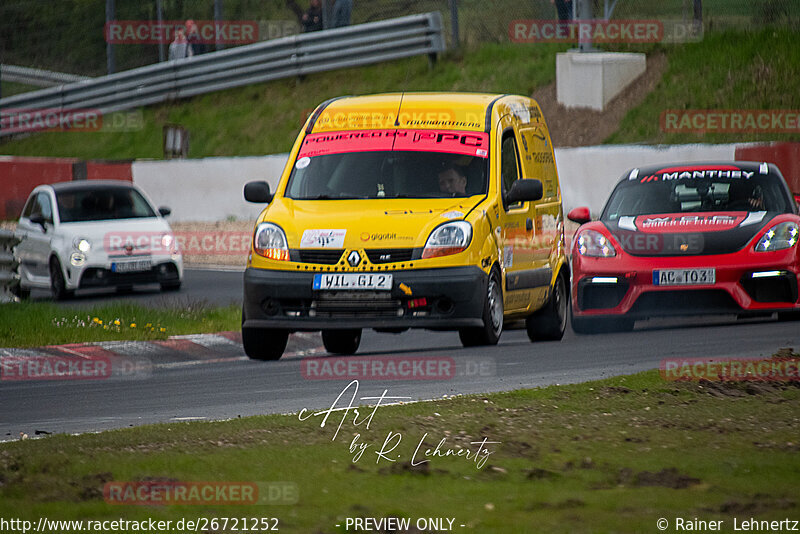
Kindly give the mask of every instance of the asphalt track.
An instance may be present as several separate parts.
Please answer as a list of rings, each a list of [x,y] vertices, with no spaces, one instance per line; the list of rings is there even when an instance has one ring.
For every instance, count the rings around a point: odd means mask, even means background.
[[[464,349],[455,333],[412,331],[395,335],[365,331],[358,356],[382,360],[407,357],[442,358],[455,363],[456,375],[434,380],[361,380],[356,398],[385,395],[421,399],[436,399],[448,395],[491,392],[557,384],[572,383],[657,368],[665,358],[768,356],[781,347],[800,347],[799,324],[768,319],[738,321],[731,316],[702,319],[639,322],[634,332],[579,336],[568,330],[562,342],[530,343],[523,330],[505,331],[498,346]],[[21,431],[33,437],[36,432],[87,432],[159,422],[226,419],[259,414],[296,412],[302,409],[328,409],[351,379],[324,380],[304,378],[301,354],[275,362],[252,362],[235,349],[228,357],[154,367],[148,377],[114,377],[102,380],[0,382],[0,440],[16,439]],[[189,270],[182,292],[162,298],[175,301],[200,298],[217,303],[236,302],[241,288],[241,274]],[[156,304],[162,296],[153,289],[121,297]],[[95,296],[77,298],[79,305],[109,298]],[[353,388],[345,396],[349,401]]]

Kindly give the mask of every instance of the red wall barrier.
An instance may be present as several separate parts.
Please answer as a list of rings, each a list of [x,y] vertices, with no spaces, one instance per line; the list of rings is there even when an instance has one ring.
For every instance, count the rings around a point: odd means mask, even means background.
[[[8,220],[18,218],[31,191],[38,185],[72,180],[73,164],[79,160],[73,159],[0,157],[0,220]]]
[[[89,180],[123,180],[133,182],[132,174],[131,161],[108,162],[100,161],[86,161],[87,174],[86,178]]]
[[[767,162],[776,164],[780,169],[790,188],[795,194],[800,193],[800,143],[783,142],[779,142],[760,145],[744,145],[736,148],[735,155],[736,160]]]
[[[36,186],[84,178],[79,174],[84,174],[80,160],[71,158],[44,158],[0,156],[0,220],[13,220],[18,218],[30,193]],[[131,161],[117,162],[89,161],[85,163],[85,179],[110,179],[132,181]]]

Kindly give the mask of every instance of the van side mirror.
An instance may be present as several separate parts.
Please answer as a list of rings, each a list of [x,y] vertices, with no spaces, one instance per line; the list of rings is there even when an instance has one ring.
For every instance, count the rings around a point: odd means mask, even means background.
[[[46,226],[46,221],[44,217],[41,213],[37,213],[30,216],[29,221],[34,224],[39,224],[44,232],[46,232],[47,231]]]
[[[268,183],[264,181],[253,181],[246,184],[244,188],[244,197],[246,201],[256,203],[270,203],[273,197],[270,191]]]
[[[509,205],[519,202],[534,201],[540,200],[543,196],[543,186],[541,181],[536,179],[521,179],[513,182],[511,187],[506,196],[506,204]]]
[[[171,214],[171,210],[170,208],[165,206],[162,206],[158,208],[158,210],[159,214],[163,217],[167,217]]]
[[[568,219],[579,224],[583,224],[587,223],[591,221],[591,216],[590,211],[588,207],[577,207],[570,211],[567,216]]]

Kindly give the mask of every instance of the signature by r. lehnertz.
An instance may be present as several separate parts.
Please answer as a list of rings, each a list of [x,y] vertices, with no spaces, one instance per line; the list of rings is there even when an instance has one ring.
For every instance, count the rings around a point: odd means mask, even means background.
[[[368,430],[380,406],[391,406],[412,397],[387,396],[388,390],[384,390],[379,397],[358,397],[359,401],[375,401],[373,406],[364,413],[363,418],[359,407],[355,407],[359,386],[359,380],[352,380],[337,396],[329,408],[314,413],[304,408],[298,414],[299,420],[305,421],[313,417],[322,417],[319,428],[325,428],[332,413],[342,413],[341,418],[330,440],[334,441],[352,413],[350,423],[356,428],[362,427]],[[490,441],[484,436],[481,441],[470,441],[471,448],[448,445],[446,436],[433,448],[423,445],[429,433],[425,432],[418,441],[409,461],[413,467],[430,461],[426,458],[454,456],[474,463],[477,469],[482,469],[493,452],[487,445],[499,444],[499,441]],[[355,434],[349,446],[350,452],[354,463],[362,459],[364,453],[372,447],[371,452],[376,455],[376,464],[384,461],[395,462],[403,456],[396,450],[404,438],[401,433],[390,430],[380,447],[362,440],[360,432]],[[349,402],[345,401],[347,392],[351,392]],[[348,402],[340,407],[340,402]]]

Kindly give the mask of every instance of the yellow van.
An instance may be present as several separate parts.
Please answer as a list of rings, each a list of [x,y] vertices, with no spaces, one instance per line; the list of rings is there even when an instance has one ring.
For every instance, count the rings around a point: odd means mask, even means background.
[[[251,359],[278,359],[285,349],[290,331],[321,331],[325,349],[334,354],[356,353],[363,328],[396,333],[412,328],[458,330],[463,346],[496,345],[506,322],[524,319],[530,340],[560,340],[564,333],[568,307],[569,265],[566,259],[560,189],[549,132],[537,102],[523,96],[449,93],[398,93],[331,99],[316,108],[297,137],[274,195],[266,182],[249,182],[243,191],[246,201],[267,204],[256,223],[244,278],[242,333],[244,349]]]

